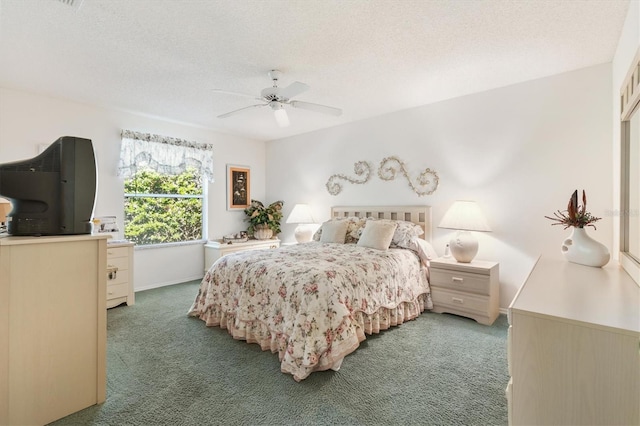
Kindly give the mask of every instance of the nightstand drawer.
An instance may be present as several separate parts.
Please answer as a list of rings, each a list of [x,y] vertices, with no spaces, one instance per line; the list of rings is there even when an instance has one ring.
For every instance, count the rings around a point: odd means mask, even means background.
[[[489,275],[472,274],[468,273],[432,268],[430,272],[430,279],[431,285],[453,290],[471,292],[484,295],[490,295],[490,279]]]
[[[129,248],[127,247],[108,247],[107,250],[107,258],[128,257],[129,255]]]
[[[112,270],[107,270],[107,286],[117,285],[129,282],[129,275],[128,271],[124,270]]]
[[[107,300],[122,297],[127,297],[129,293],[129,287],[127,283],[117,284],[107,286]]]
[[[107,269],[109,270],[115,268],[117,268],[118,272],[122,271],[123,272],[129,269],[129,258],[127,257],[119,257],[117,258],[108,258],[107,261]]]
[[[472,312],[486,315],[489,311],[489,298],[477,295],[470,295],[465,293],[440,289],[432,289],[432,293],[431,295],[434,306],[446,306],[459,311]]]

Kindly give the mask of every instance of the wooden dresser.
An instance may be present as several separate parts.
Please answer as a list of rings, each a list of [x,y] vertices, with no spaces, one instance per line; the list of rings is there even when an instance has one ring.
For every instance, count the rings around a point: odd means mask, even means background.
[[[509,410],[509,424],[518,425],[604,425],[613,424],[640,425],[640,289],[620,267],[613,264],[600,269],[571,263],[563,259],[548,259],[543,257],[539,260],[509,307],[508,364],[511,378],[506,390]]]
[[[275,249],[280,247],[280,239],[272,239],[262,240],[252,239],[245,242],[224,243],[222,240],[211,240],[206,243],[204,247],[205,253],[205,260],[204,271],[207,272],[208,270],[217,259],[227,254],[237,252],[253,250]]]
[[[46,424],[92,405],[106,401],[106,236],[79,235],[48,237],[0,237],[0,425],[39,425]]]

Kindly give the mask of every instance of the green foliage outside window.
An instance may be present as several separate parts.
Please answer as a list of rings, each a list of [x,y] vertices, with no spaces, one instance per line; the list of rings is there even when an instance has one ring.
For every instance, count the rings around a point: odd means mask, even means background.
[[[166,175],[150,170],[141,171],[131,178],[125,180],[125,238],[139,245],[145,245],[197,240],[202,239],[202,209],[203,205],[202,190],[202,180],[199,173],[194,169],[189,169],[179,175]],[[179,198],[185,195],[199,196],[196,198]],[[146,196],[142,194],[159,194],[167,196]]]

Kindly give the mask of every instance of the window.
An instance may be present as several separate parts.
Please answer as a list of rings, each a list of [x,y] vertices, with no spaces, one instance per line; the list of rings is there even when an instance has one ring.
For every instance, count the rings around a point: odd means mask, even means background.
[[[639,48],[623,83],[620,96],[621,114],[621,190],[620,223],[621,227],[620,238],[620,262],[623,267],[640,286],[640,48]]]
[[[132,177],[125,179],[125,238],[139,245],[156,244],[198,240],[203,239],[203,220],[204,198],[202,178],[197,170],[191,168],[178,175],[164,175],[152,170],[144,170],[137,173]]]
[[[206,232],[206,205],[207,183],[213,181],[212,158],[212,145],[197,143],[169,137],[123,130],[120,160],[118,174],[124,177],[125,223],[125,237],[139,245],[171,243],[198,240],[203,239]]]

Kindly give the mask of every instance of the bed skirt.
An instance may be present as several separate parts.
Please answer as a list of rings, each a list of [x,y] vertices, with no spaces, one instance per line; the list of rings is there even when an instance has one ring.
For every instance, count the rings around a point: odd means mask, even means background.
[[[288,335],[284,333],[269,329],[263,321],[245,321],[237,319],[233,313],[223,312],[219,306],[211,306],[205,311],[201,313],[195,312],[193,306],[189,315],[196,316],[205,322],[207,326],[218,326],[228,331],[235,339],[244,340],[249,343],[258,343],[263,351],[269,350],[273,353],[278,353],[281,364],[281,372],[293,374],[295,381],[300,381],[309,376],[312,372],[331,369],[337,371],[340,367],[345,356],[354,351],[365,338],[366,334],[373,334],[416,318],[426,309],[431,309],[433,305],[429,294],[425,293],[420,295],[413,300],[404,302],[393,308],[380,308],[377,312],[367,313],[359,310],[344,318],[339,328],[326,335],[327,347],[322,353],[304,358],[293,358],[293,346]]]

